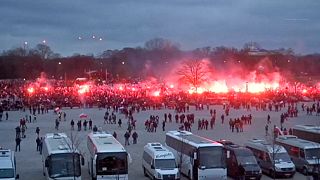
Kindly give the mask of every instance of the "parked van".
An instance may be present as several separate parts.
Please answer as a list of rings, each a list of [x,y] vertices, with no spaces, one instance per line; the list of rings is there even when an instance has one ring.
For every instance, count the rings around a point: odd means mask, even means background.
[[[260,166],[259,166],[255,157],[250,149],[234,144],[233,143],[229,141],[221,140],[222,141],[217,141],[224,145],[225,154],[226,156],[227,168],[227,172],[228,176],[235,178],[239,177],[240,173],[240,165],[244,168],[245,172],[245,179],[261,179],[262,173]]]
[[[290,135],[286,135],[284,136],[280,136],[276,139],[276,143],[283,146],[287,151],[295,165],[297,170],[301,172],[306,175],[309,174],[318,173],[319,175],[320,157],[320,144],[318,143],[302,139],[300,139],[295,136]]]
[[[16,162],[14,154],[14,152],[8,149],[4,150],[5,149],[0,149],[0,180],[12,180],[19,179],[19,175],[17,174],[16,173]]]
[[[271,144],[265,141],[266,140],[252,139],[254,140],[250,140],[244,145],[252,151],[257,160],[260,167],[264,173],[268,174],[273,177],[275,176],[288,177],[293,177],[295,173],[295,166],[293,162],[291,160],[289,155],[284,147],[276,144]]]
[[[142,163],[143,170],[146,177],[149,176],[153,179],[174,180],[180,179],[180,176],[178,168],[173,153],[159,143],[148,143],[148,144],[144,146],[143,158]]]

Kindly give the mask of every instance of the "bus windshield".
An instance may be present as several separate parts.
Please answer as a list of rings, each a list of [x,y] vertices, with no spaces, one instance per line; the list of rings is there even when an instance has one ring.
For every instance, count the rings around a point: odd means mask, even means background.
[[[0,169],[0,179],[5,178],[14,178],[14,171],[11,167],[11,169]]]
[[[156,159],[155,162],[155,168],[158,169],[172,169],[176,168],[176,164],[175,159]]]
[[[276,163],[287,162],[291,162],[291,160],[288,154],[283,152],[284,153],[275,153],[275,160],[274,158],[275,162]],[[272,155],[270,156],[273,160],[272,156],[273,157],[273,156],[272,152],[270,155]]]
[[[125,152],[119,152],[117,153],[99,153],[97,156],[97,165],[96,163],[97,169],[97,174],[101,175],[105,175],[124,174],[128,174],[127,153]]]
[[[221,147],[203,147],[199,148],[199,167],[207,169],[212,168],[225,168],[226,166],[224,153],[223,155],[223,148]]]
[[[305,152],[305,158],[309,160],[315,159],[319,159],[320,157],[320,148],[314,148],[312,149],[306,149]]]
[[[66,177],[70,177],[75,176],[77,177],[81,175],[80,159],[80,155],[76,153],[73,154],[75,155],[68,153],[70,154],[54,154],[50,156],[49,161],[49,174],[50,178]]]

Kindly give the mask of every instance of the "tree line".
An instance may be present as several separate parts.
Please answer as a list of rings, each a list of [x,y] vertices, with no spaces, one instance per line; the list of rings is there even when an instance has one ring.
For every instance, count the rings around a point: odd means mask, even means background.
[[[213,69],[220,71],[227,71],[231,68],[243,68],[249,71],[258,70],[262,71],[266,68],[286,74],[290,74],[294,78],[312,77],[320,75],[320,54],[298,55],[291,49],[264,50],[256,43],[246,43],[243,48],[239,49],[231,47],[226,47],[222,46],[216,47],[203,47],[188,51],[181,50],[179,44],[166,39],[156,38],[146,42],[144,46],[135,48],[127,47],[120,50],[107,50],[96,56],[90,55],[91,56],[77,54],[70,57],[63,57],[57,53],[53,52],[49,46],[45,44],[39,44],[30,50],[23,47],[10,49],[1,53],[0,58],[0,79],[33,79],[38,78],[41,72],[45,72],[49,78],[73,80],[78,77],[82,77],[86,76],[88,71],[95,71],[94,75],[98,78],[105,79],[108,73],[108,79],[118,80],[143,79],[151,76],[156,77],[160,77],[165,70],[173,68],[179,68],[174,66],[177,61],[188,59],[198,60],[207,59],[210,63]],[[264,52],[254,54],[253,52]]]

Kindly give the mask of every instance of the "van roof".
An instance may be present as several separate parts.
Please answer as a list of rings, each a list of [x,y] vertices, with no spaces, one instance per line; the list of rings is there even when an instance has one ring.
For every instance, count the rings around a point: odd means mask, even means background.
[[[258,139],[251,139],[253,140],[248,140],[246,144],[245,142],[245,146],[262,151],[270,153],[273,153],[273,149],[275,153],[287,153],[287,152],[283,146],[275,144],[273,145],[264,140]]]
[[[12,163],[14,154],[11,150],[0,150],[0,168],[13,168],[13,161]]]
[[[144,146],[144,151],[148,153],[156,159],[173,159],[175,158],[172,152],[170,151],[159,143],[146,143],[148,144]]]
[[[315,142],[310,141],[298,138],[297,136],[289,135],[285,135],[283,136],[279,136],[276,140],[276,141],[281,143],[290,145],[295,147],[299,147],[300,148],[305,149],[320,148],[320,144]]]

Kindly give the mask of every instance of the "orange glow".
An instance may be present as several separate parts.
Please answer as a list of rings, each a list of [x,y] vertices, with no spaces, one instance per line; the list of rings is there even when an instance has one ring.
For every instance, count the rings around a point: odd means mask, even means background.
[[[48,91],[50,89],[47,87],[42,88],[46,91]]]
[[[89,86],[87,85],[82,85],[80,86],[79,87],[78,93],[80,94],[83,94],[89,92]]]
[[[119,88],[120,91],[123,91],[123,87],[121,85]]]
[[[153,94],[153,96],[158,97],[160,96],[160,91],[155,91]]]
[[[34,89],[33,87],[29,87],[27,90],[29,94],[33,94],[35,90]]]
[[[174,86],[172,83],[170,86],[171,89],[175,87]]]
[[[306,94],[307,92],[306,88],[305,90],[304,88],[302,91],[303,94]]]
[[[209,91],[217,93],[227,93],[229,91],[225,81],[222,82],[216,81],[209,87]]]

